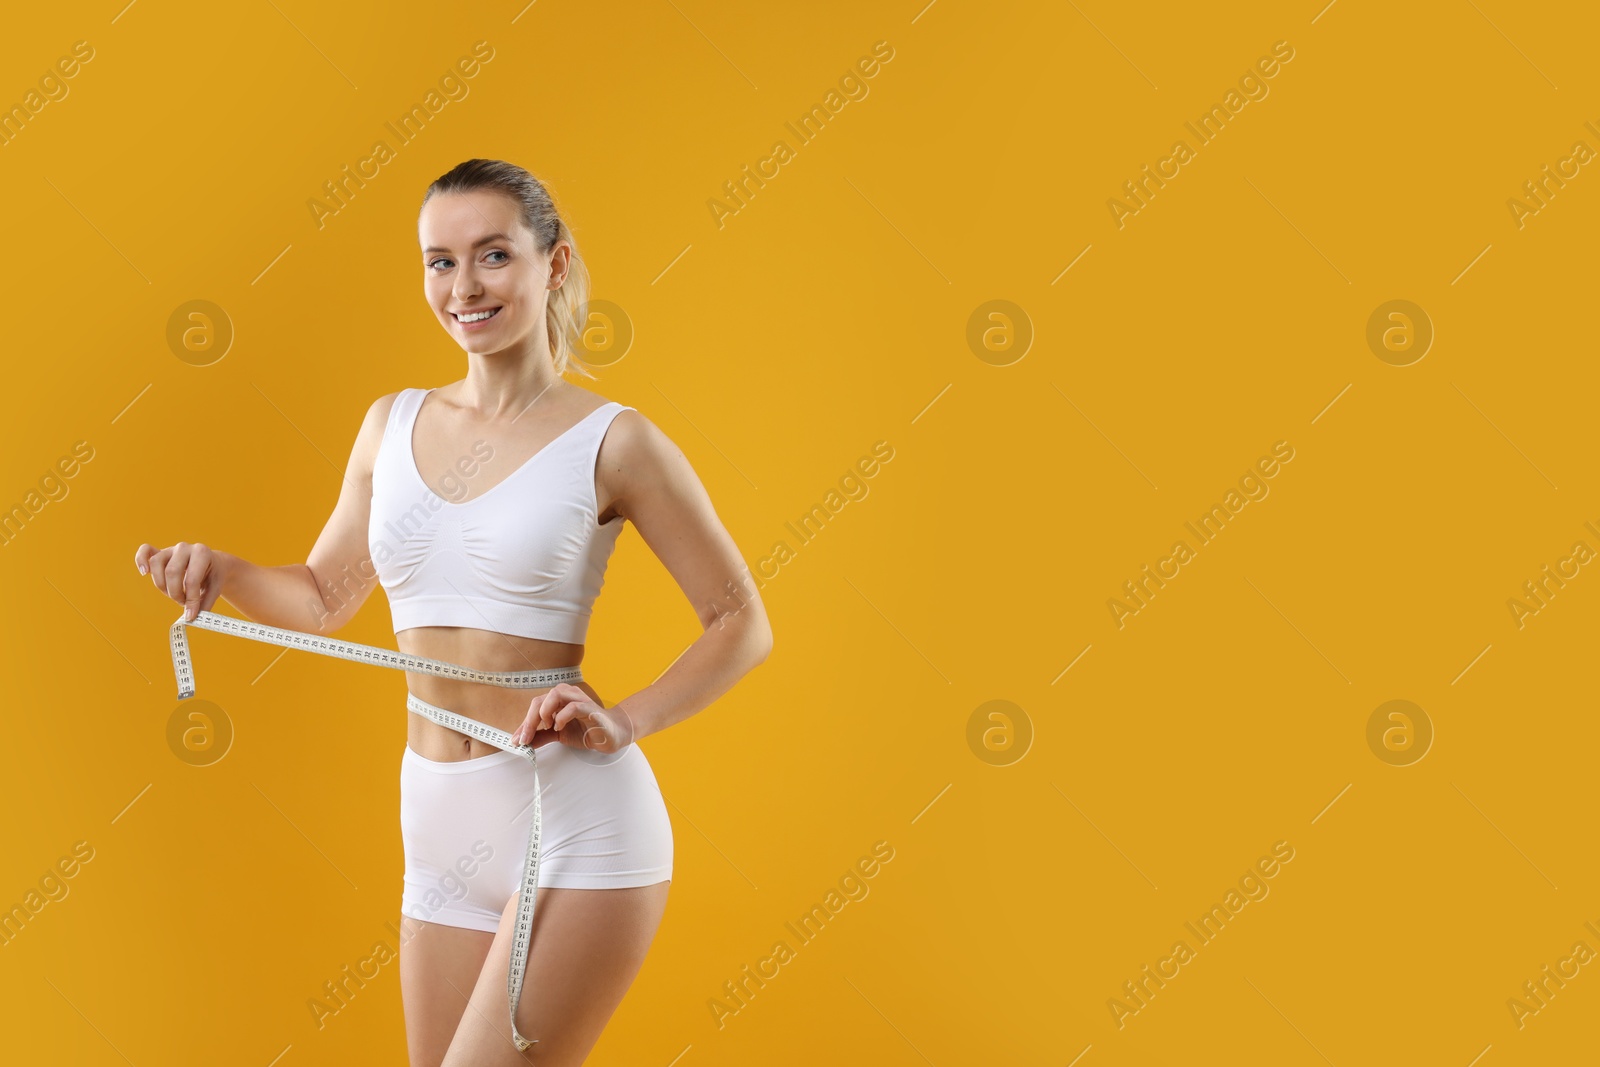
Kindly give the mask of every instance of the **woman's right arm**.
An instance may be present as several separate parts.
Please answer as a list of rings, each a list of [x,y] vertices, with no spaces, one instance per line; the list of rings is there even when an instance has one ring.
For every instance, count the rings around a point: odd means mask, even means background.
[[[219,598],[225,598],[249,620],[296,631],[330,635],[350,621],[378,583],[367,541],[374,463],[395,393],[376,400],[368,411],[354,444],[336,505],[305,564],[262,566],[202,544],[181,542],[170,548],[157,550],[148,544],[141,545],[134,560],[141,574],[148,573],[157,589],[184,606],[186,620],[207,609]]]

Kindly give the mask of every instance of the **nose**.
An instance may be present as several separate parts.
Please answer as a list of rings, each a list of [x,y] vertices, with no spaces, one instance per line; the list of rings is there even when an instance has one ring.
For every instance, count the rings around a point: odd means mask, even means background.
[[[458,304],[470,303],[473,298],[480,293],[481,287],[478,281],[473,267],[469,265],[458,265],[452,287],[452,294]]]

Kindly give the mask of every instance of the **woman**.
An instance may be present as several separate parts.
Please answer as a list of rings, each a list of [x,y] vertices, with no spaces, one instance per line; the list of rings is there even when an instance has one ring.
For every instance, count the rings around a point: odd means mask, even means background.
[[[512,672],[579,665],[589,616],[622,523],[631,522],[688,596],[706,630],[658,680],[611,706],[584,680],[532,691],[406,671],[411,700],[489,724],[536,748],[543,822],[532,937],[514,1023],[533,1048],[519,1053],[508,1026],[507,976],[533,795],[533,767],[523,756],[449,729],[412,709],[400,775],[406,885],[401,908],[415,934],[403,942],[399,969],[412,1067],[583,1062],[641,966],[664,912],[672,865],[671,825],[648,761],[635,742],[707,707],[768,655],[773,640],[763,606],[734,543],[684,455],[638,411],[561,380],[573,361],[587,302],[587,272],[544,186],[519,166],[476,158],[459,165],[430,185],[418,217],[426,297],[443,328],[468,354],[465,379],[431,390],[407,389],[375,401],[360,428],[337,505],[305,565],[264,567],[199,543],[137,549],[136,566],[191,619],[224,597],[251,621],[329,636],[349,622],[378,582],[387,590],[400,651],[487,671]]]

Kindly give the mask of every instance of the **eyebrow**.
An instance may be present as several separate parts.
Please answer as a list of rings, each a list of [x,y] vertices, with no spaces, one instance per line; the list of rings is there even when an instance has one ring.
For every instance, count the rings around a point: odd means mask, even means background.
[[[496,241],[505,241],[509,243],[510,239],[504,235],[499,233],[494,233],[485,236],[479,239],[472,244],[471,248],[477,248],[488,243]],[[436,247],[431,247],[424,250],[426,255],[437,252],[446,252],[451,251],[446,248]]]

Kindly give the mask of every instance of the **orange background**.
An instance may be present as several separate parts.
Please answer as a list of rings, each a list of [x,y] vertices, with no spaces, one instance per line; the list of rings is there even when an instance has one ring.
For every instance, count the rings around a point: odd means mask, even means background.
[[[32,6],[0,40],[0,102],[19,101],[81,39],[95,54],[1,151],[11,360],[0,502],[48,501],[3,547],[8,734],[0,906],[20,901],[81,840],[94,856],[0,953],[7,1057],[90,1064],[401,1062],[405,1036],[393,963],[319,1031],[305,1002],[390,934],[402,887],[397,794],[405,680],[399,673],[191,630],[201,690],[237,732],[225,760],[194,768],[167,747],[175,691],[166,633],[177,612],[132,567],[138,544],[201,540],[265,565],[302,561],[326,519],[364,411],[382,393],[459,379],[466,362],[423,302],[414,219],[428,182],[469,156],[507,158],[548,182],[606,299],[633,322],[634,345],[586,387],[638,408],[684,448],[752,567],[785,540],[794,553],[762,588],[777,640],[771,659],[713,707],[644,742],[673,816],[677,858],[668,913],[642,972],[595,1051],[594,1064],[1145,1064],[1188,1062],[1505,1065],[1580,1062],[1599,1037],[1600,980],[1587,965],[1519,1029],[1506,1003],[1600,927],[1600,862],[1593,847],[1594,640],[1600,584],[1585,565],[1521,628],[1506,603],[1600,526],[1594,455],[1593,258],[1600,188],[1589,163],[1520,227],[1506,203],[1600,126],[1593,12],[1568,4],[1523,19],[1513,4],[974,5],[611,3],[161,5]],[[651,683],[697,634],[692,608],[633,531],[624,530],[591,630],[585,674],[612,701]],[[481,39],[495,57],[321,229],[306,206]],[[881,840],[894,857],[758,995],[719,1028],[708,1005]],[[1121,629],[1106,606],[1281,440],[1295,457]],[[199,298],[222,307],[236,334],[223,359],[195,367],[167,343],[173,310]],[[1388,300],[1412,301],[1436,331],[1423,359],[1396,367],[1367,345],[1368,320]],[[1373,711],[1392,699],[1420,707],[1434,735],[1421,760],[1395,766],[1367,742]],[[1186,130],[1281,40],[1294,52],[1210,145]],[[894,54],[809,145],[787,130],[881,40]],[[1203,948],[1186,930],[1281,840],[1294,854]],[[895,454],[808,544],[788,531],[882,440]],[[1120,1029],[1107,1003],[1182,938],[1196,955]],[[1107,203],[1182,137],[1195,156],[1119,228]],[[793,157],[720,228],[708,203],[782,138]],[[381,595],[339,637],[393,647]],[[49,473],[82,440],[94,455],[61,482]]]

